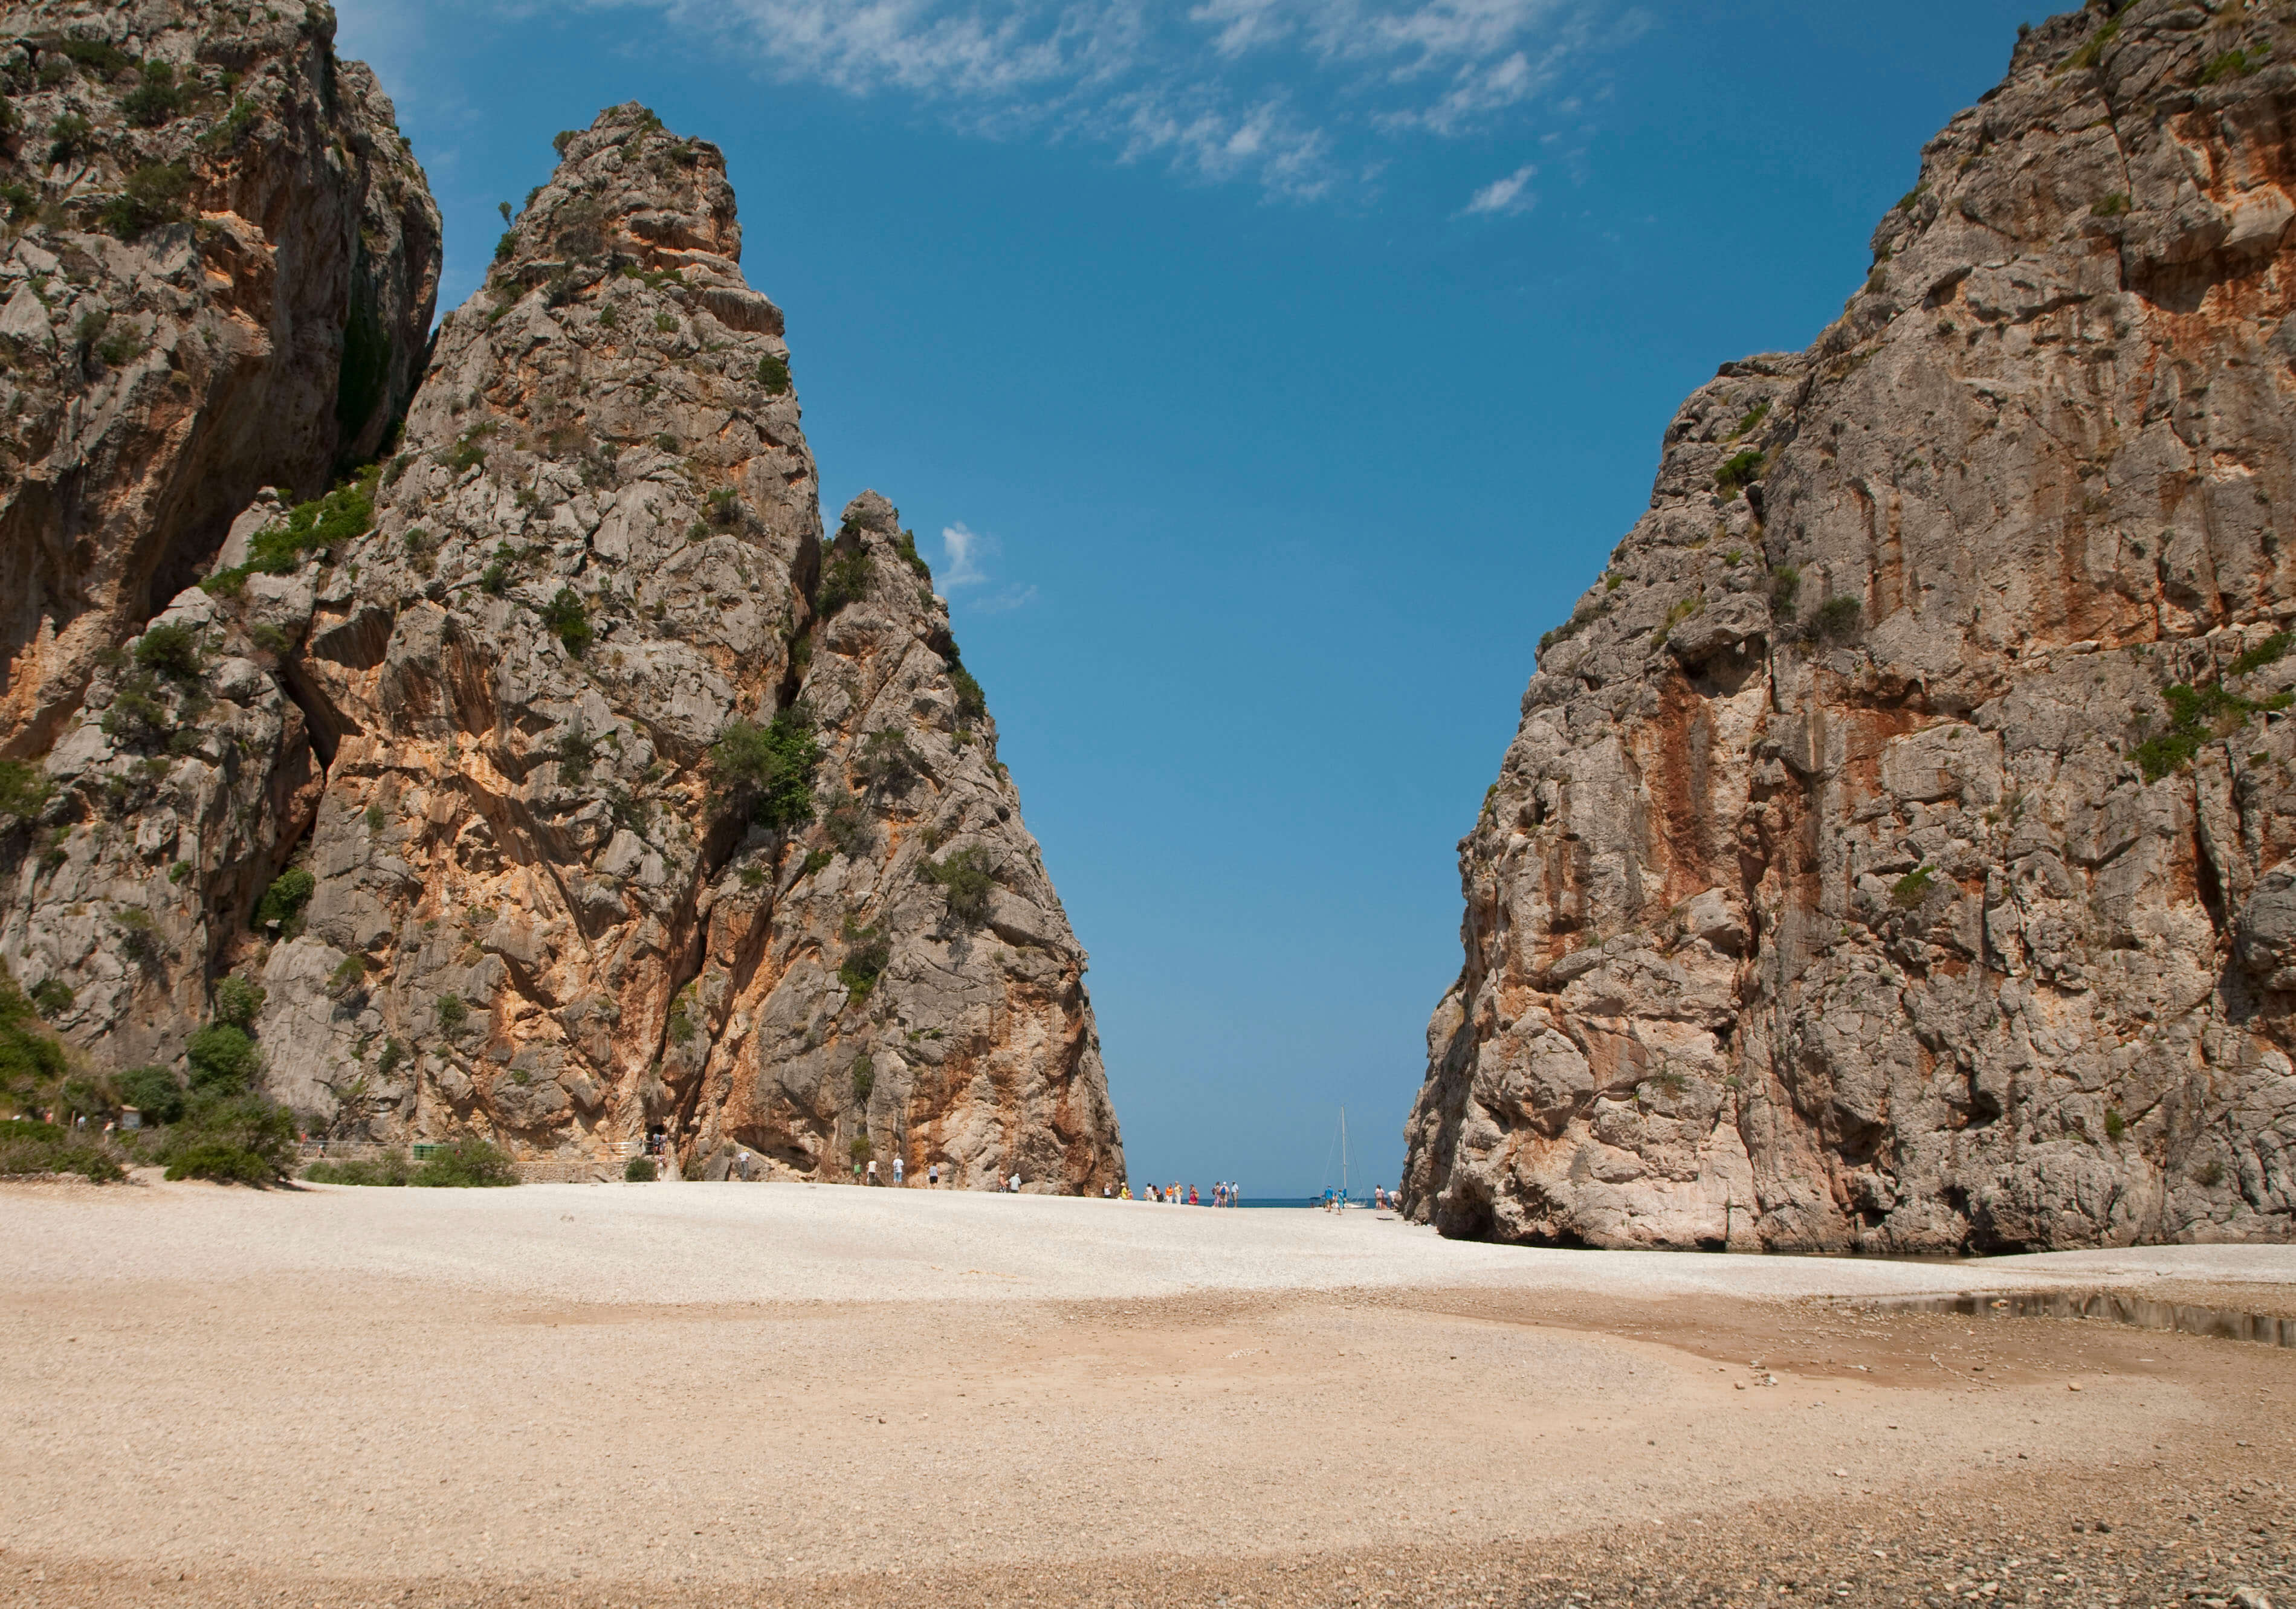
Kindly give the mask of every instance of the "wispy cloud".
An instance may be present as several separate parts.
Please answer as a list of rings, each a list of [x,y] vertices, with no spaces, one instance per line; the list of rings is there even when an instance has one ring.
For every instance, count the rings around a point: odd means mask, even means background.
[[[1200,0],[1184,9],[1173,0],[577,0],[589,10],[655,10],[679,30],[748,58],[770,78],[818,83],[855,96],[904,95],[931,105],[954,124],[974,133],[1098,142],[1125,160],[1158,159],[1192,178],[1254,183],[1272,195],[1309,200],[1359,184],[1381,165],[1380,145],[1413,135],[1448,138],[1491,130],[1535,104],[1579,62],[1647,26],[1628,0]]]
[[[965,608],[972,613],[1000,613],[1021,608],[1035,599],[1038,590],[1032,584],[993,584],[985,563],[1002,550],[995,536],[973,531],[961,521],[944,527],[941,534],[945,562],[937,578],[945,596],[966,591]]]
[[[1535,164],[1527,164],[1476,191],[1463,210],[1463,215],[1500,215],[1529,211],[1537,200],[1536,195],[1528,192],[1526,186],[1538,171]]]
[[[995,539],[972,531],[961,522],[945,527],[941,534],[946,562],[938,578],[947,592],[982,584],[988,579],[981,562],[998,550]]]

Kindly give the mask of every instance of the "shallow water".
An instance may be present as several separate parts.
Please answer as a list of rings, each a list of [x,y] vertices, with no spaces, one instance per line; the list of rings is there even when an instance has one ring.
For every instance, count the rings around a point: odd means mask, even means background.
[[[2194,1304],[2169,1303],[2114,1292],[2043,1291],[1979,1291],[1956,1295],[1858,1300],[1841,1304],[1867,1314],[1941,1313],[1999,1318],[2038,1317],[2077,1319],[2102,1319],[2150,1330],[2176,1332],[2296,1348],[2296,1319]]]

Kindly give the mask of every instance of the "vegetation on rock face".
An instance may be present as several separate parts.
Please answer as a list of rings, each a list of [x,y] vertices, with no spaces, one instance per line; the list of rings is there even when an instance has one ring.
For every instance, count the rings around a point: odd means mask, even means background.
[[[1924,902],[1933,884],[1933,870],[1925,864],[1901,877],[1894,885],[1891,891],[1891,901],[1901,910],[1911,911],[1918,909]]]
[[[841,539],[831,551],[817,600],[817,611],[824,620],[865,596],[873,568],[870,554],[857,540]]]
[[[865,1107],[872,1095],[875,1080],[875,1071],[873,1058],[865,1051],[855,1059],[850,1071],[851,1084],[856,1103]]]
[[[1747,448],[1727,459],[1716,475],[1716,491],[1726,499],[1734,498],[1760,478],[1763,470],[1764,454],[1759,448]]]
[[[865,1002],[890,960],[890,942],[878,925],[857,927],[848,921],[843,935],[848,947],[837,975],[849,992],[849,1003],[857,1006]]]
[[[1859,599],[1845,595],[1826,600],[1812,617],[1809,630],[1813,640],[1831,645],[1841,646],[1855,642],[1860,634],[1863,608]]]
[[[542,613],[543,621],[571,655],[578,658],[584,654],[592,641],[593,633],[585,607],[580,598],[570,587],[562,586]]]
[[[105,232],[131,241],[153,229],[177,220],[191,186],[190,171],[179,164],[147,164],[135,169],[125,181],[120,193],[104,204],[98,219]]]
[[[2217,682],[2200,686],[2176,684],[2164,689],[2162,696],[2172,715],[2169,729],[2138,744],[2131,753],[2148,783],[2159,780],[2189,764],[2205,742],[2232,735],[2257,714],[2287,708],[2294,699],[2285,692],[2255,702],[2230,692]]]
[[[806,824],[814,818],[812,783],[822,754],[809,718],[799,708],[780,711],[764,728],[738,719],[726,726],[710,750],[710,765],[718,792],[748,812],[750,819],[760,825],[783,832]]]
[[[278,923],[278,937],[291,938],[300,934],[304,911],[316,886],[314,874],[303,868],[289,868],[272,881],[258,902],[253,914],[253,925],[258,931]]]
[[[757,381],[770,397],[787,394],[791,388],[791,373],[785,362],[768,354],[760,359],[757,371]]]
[[[987,851],[976,845],[955,852],[939,862],[922,862],[919,875],[943,890],[949,914],[964,926],[977,928],[986,923],[991,911],[995,884]]]
[[[291,575],[312,555],[347,546],[371,528],[381,465],[375,465],[344,481],[323,496],[292,507],[283,522],[268,526],[251,538],[246,562],[212,576],[201,584],[211,593],[237,593],[250,574]]]
[[[627,1182],[654,1182],[658,1176],[657,1164],[652,1156],[642,1156],[631,1158],[625,1166],[624,1180]]]

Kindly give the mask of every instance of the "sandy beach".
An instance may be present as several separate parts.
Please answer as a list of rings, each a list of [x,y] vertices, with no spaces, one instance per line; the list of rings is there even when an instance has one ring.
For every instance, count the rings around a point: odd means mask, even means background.
[[[0,1456],[0,1601],[38,1603],[908,1602],[947,1595],[989,1602],[1916,1601],[2138,1601],[2292,1590],[2287,1474],[2296,1446],[2296,1351],[2110,1323],[1898,1311],[1888,1303],[1968,1291],[2102,1291],[2296,1318],[2296,1247],[2168,1247],[1945,1264],[1546,1251],[1451,1243],[1390,1217],[783,1185],[532,1186],[495,1192],[311,1188],[267,1193],[146,1182],[129,1187],[0,1186],[13,1272],[0,1308],[13,1368]]]

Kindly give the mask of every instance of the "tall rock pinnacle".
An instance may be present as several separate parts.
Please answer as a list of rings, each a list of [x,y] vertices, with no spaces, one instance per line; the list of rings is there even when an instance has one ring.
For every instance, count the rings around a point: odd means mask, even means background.
[[[333,1133],[398,1140],[480,1132],[527,1156],[591,1168],[652,1132],[669,1138],[690,1177],[747,1167],[844,1177],[860,1156],[937,1163],[964,1185],[1019,1172],[1031,1188],[1098,1192],[1123,1170],[1078,945],[1024,825],[979,684],[965,672],[925,564],[886,500],[865,493],[824,531],[777,306],[747,285],[722,154],[628,104],[559,138],[561,165],[505,233],[486,286],[445,322],[395,453],[320,502],[250,510],[209,577],[152,623],[201,641],[192,671],[152,670],[146,630],[50,762],[58,777],[178,788],[111,710],[137,676],[308,728],[308,764],[249,765],[238,807],[135,832],[66,833],[63,862],[9,929],[8,957],[27,982],[53,976],[77,990],[68,1033],[164,1058],[199,1020],[201,983],[236,969],[265,990],[255,1027],[274,1093]],[[264,858],[209,846],[270,808],[272,877],[195,925],[163,878],[169,862]],[[58,902],[114,899],[140,869],[147,910],[127,926],[162,957],[123,961],[107,935],[83,953]]]
[[[1462,854],[1466,965],[1430,1025],[1430,1073],[1408,1127],[1407,1210],[1451,1234],[1569,1245],[1927,1252],[2290,1237],[2296,1229],[2296,726],[2288,723],[2296,619],[2296,29],[2259,8],[2136,1],[2061,17],[2021,37],[2006,81],[1924,149],[1920,182],[1876,229],[1872,277],[1810,351],[1728,364],[1672,421],[1650,509],[1540,654],[1517,734]]]

